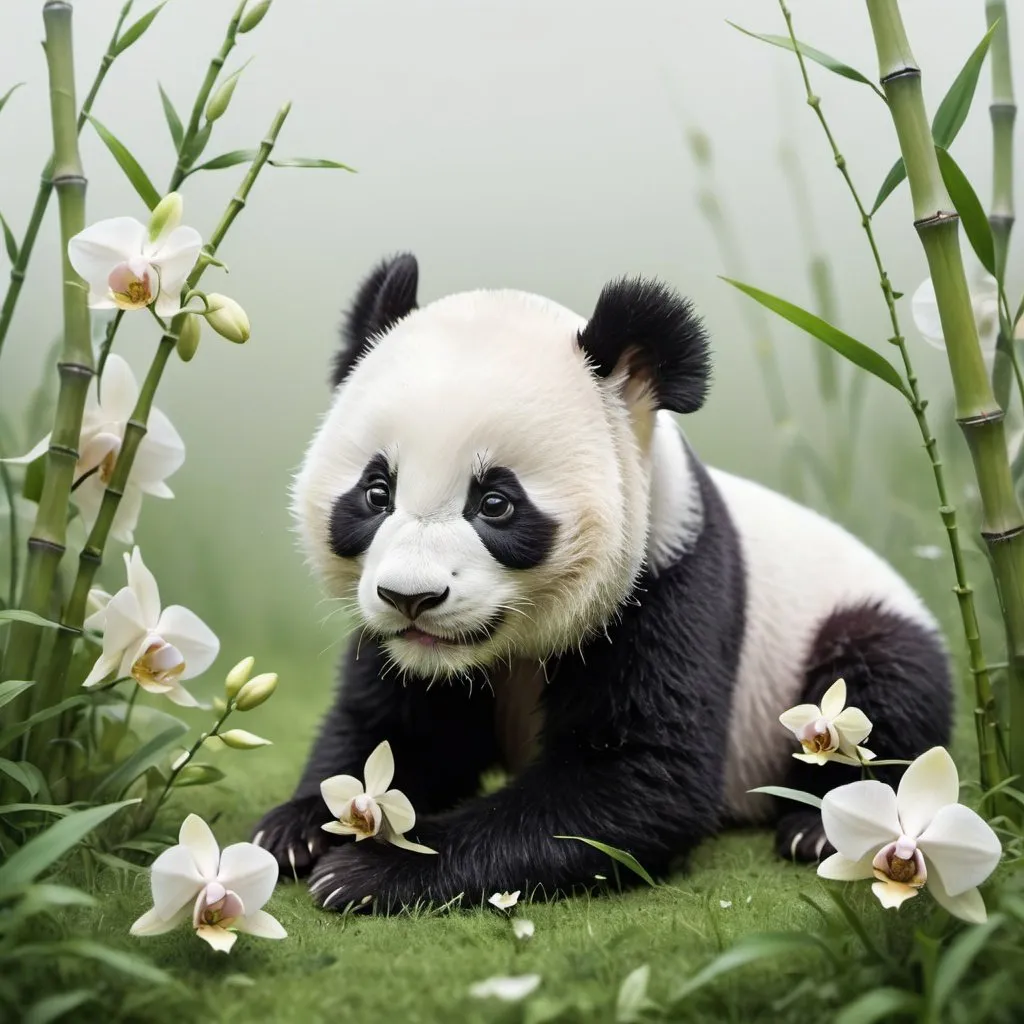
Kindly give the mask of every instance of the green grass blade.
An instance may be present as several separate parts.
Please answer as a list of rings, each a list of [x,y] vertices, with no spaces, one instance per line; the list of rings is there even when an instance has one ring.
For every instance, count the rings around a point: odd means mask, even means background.
[[[68,815],[53,824],[19,848],[0,868],[0,890],[18,888],[31,882],[91,832],[118,811],[140,801],[133,799],[86,809]]]
[[[1014,317],[1013,325],[1015,329],[1024,314],[1024,296],[1022,296]]]
[[[850,1003],[833,1018],[833,1024],[875,1024],[892,1020],[897,1015],[908,1015],[916,1013],[920,1007],[920,996],[910,991],[889,987],[884,987],[871,990]]]
[[[3,230],[5,246],[8,257],[12,265],[17,263],[19,252],[16,240],[12,231],[6,219],[0,213],[0,224]]]
[[[754,299],[764,306],[828,345],[851,362],[882,380],[908,398],[908,393],[900,375],[892,364],[878,353],[807,310],[771,294],[729,278],[721,278]]]
[[[96,998],[96,991],[87,989],[77,989],[71,991],[43,998],[30,1006],[27,1010],[23,1019],[23,1024],[50,1024],[86,1003]]]
[[[142,16],[120,35],[114,48],[114,55],[118,56],[136,42],[147,30],[165,5],[166,0],[162,2]]]
[[[158,88],[165,117],[176,152],[180,149],[184,134],[184,130],[181,120],[174,107],[172,102],[160,83],[158,83]]]
[[[47,619],[28,611],[16,609],[0,610],[0,626],[16,621],[46,628],[56,629],[60,628],[60,624],[51,620]]]
[[[591,846],[604,853],[636,874],[650,886],[656,888],[657,884],[647,870],[629,853],[596,840],[578,836],[556,835],[555,839],[567,839],[579,841]]]
[[[0,733],[0,749],[6,748],[8,744],[22,735],[41,722],[62,714],[67,711],[86,703],[90,698],[82,695],[78,695],[67,698],[56,705],[43,708],[28,718],[16,723]]]
[[[13,950],[12,955],[20,957],[72,957],[97,961],[120,972],[144,981],[156,984],[165,984],[171,981],[169,975],[140,957],[120,951],[91,940],[73,939],[53,943],[25,944]]]
[[[24,788],[30,797],[34,797],[38,788],[35,778],[23,767],[21,763],[12,761],[5,758],[0,758],[0,773],[4,774]]]
[[[787,787],[775,786],[763,786],[748,790],[748,792],[765,794],[802,803],[820,809],[822,802],[821,798],[809,793]]]
[[[353,173],[358,173],[355,169],[345,164],[333,160],[312,158],[282,158],[267,160],[270,165],[277,168],[307,168],[340,169]]]
[[[992,36],[997,26],[993,24],[969,57],[947,92],[936,111],[932,125],[932,133],[935,144],[947,149],[956,137],[965,122],[972,103],[981,69],[988,51]]]
[[[35,680],[7,680],[0,684],[0,708],[14,699],[21,693],[35,685]]]
[[[995,275],[995,254],[994,241],[990,224],[981,203],[969,181],[951,155],[943,147],[936,145],[936,151],[940,169],[947,191],[959,216],[970,245],[981,263],[990,274]]]
[[[160,200],[161,196],[139,163],[126,147],[104,126],[95,118],[88,114],[88,118],[122,170],[139,195],[151,211]]]
[[[122,763],[101,781],[92,795],[97,799],[105,795],[119,796],[138,777],[160,761],[166,748],[188,730],[184,722],[177,722],[163,730],[144,744],[130,757]]]
[[[881,89],[865,75],[841,61],[798,40],[797,42],[802,55],[836,74],[848,79],[868,86],[885,101],[885,96]],[[726,23],[744,34],[778,47],[794,52],[793,42],[789,36],[758,33],[747,29],[726,19]]]
[[[944,1006],[992,935],[1007,919],[1000,914],[994,914],[983,924],[971,926],[960,933],[941,956],[931,994],[931,1007],[936,1019],[941,1017]]]

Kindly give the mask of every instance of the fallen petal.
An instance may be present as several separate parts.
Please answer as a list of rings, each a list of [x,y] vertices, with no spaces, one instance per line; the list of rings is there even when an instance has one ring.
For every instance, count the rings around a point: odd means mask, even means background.
[[[469,988],[470,995],[476,998],[482,998],[495,997],[507,1002],[516,1002],[521,1000],[531,993],[538,987],[542,980],[540,974],[529,974],[518,976],[494,976],[483,981],[472,984]]]

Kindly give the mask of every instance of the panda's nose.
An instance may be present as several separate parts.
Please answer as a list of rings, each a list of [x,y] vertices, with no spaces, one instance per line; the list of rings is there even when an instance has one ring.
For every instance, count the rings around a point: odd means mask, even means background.
[[[414,620],[422,612],[438,606],[444,602],[448,596],[450,591],[447,587],[442,591],[432,591],[409,594],[402,593],[379,585],[376,592],[381,599],[406,615],[410,620]]]

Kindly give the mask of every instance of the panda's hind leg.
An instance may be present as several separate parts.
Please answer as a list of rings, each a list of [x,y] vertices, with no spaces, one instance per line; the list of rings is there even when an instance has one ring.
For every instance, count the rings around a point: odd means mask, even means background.
[[[915,621],[874,604],[863,604],[835,611],[821,624],[810,651],[805,671],[803,692],[798,702],[820,705],[823,694],[840,677],[847,684],[847,706],[860,707],[874,726],[864,745],[880,759],[912,759],[933,746],[948,744],[952,727],[953,695],[948,657],[938,635]],[[777,853],[787,859],[812,862],[834,852],[826,840],[818,810],[780,799],[776,838]],[[861,768],[837,764],[813,765],[793,759],[784,785],[821,796],[833,787],[861,779]],[[874,769],[874,777],[895,787],[903,770],[901,765]]]

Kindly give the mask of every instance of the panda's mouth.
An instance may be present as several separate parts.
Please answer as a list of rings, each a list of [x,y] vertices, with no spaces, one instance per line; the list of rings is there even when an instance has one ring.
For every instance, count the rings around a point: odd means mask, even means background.
[[[431,648],[442,646],[472,646],[483,643],[490,639],[504,617],[499,615],[482,625],[465,630],[460,630],[454,635],[448,635],[427,631],[416,626],[410,626],[394,635],[398,637],[424,647]]]

